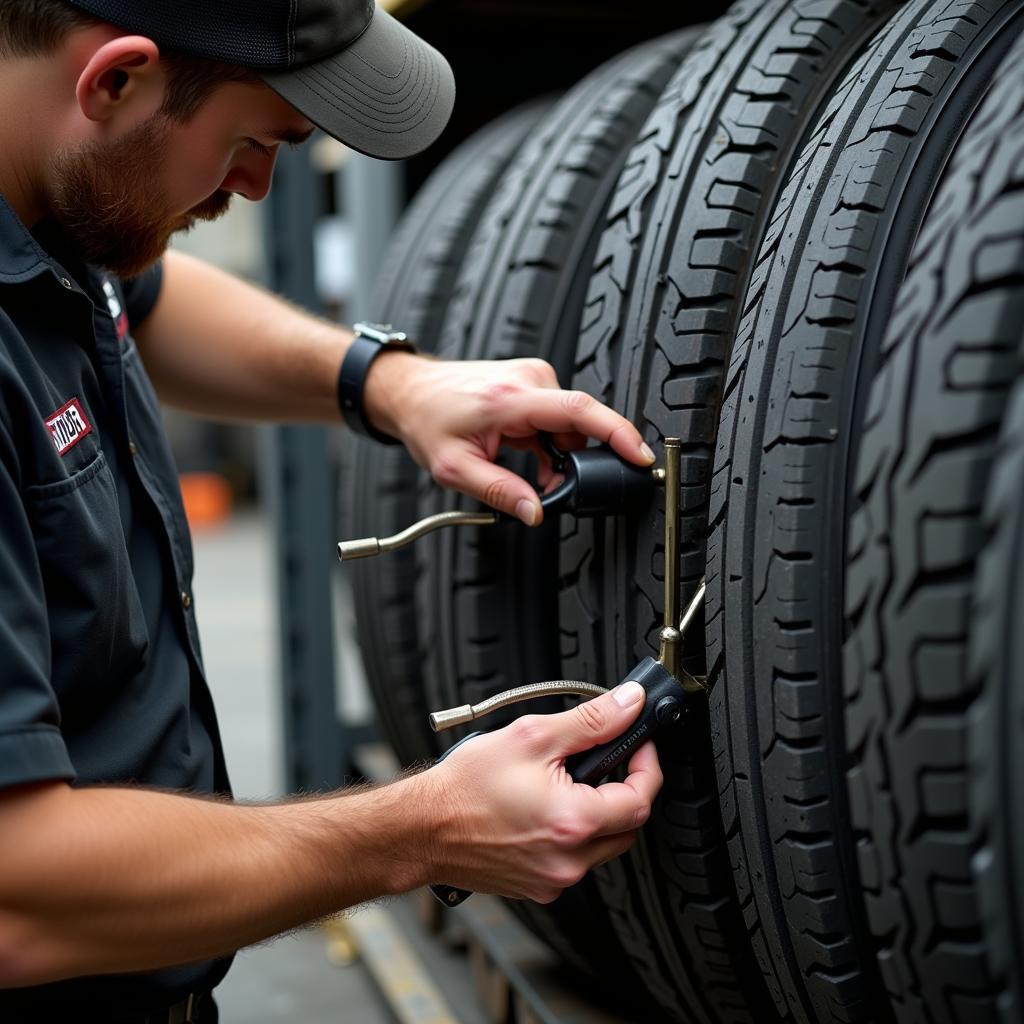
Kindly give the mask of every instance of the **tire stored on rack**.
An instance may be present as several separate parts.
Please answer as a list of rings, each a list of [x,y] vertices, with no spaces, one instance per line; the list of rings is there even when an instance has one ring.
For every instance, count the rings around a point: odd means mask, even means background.
[[[854,462],[868,384],[922,220],[950,153],[1023,24],[1020,2],[913,0],[894,17],[838,88],[777,203],[744,303],[745,310],[727,375],[712,487],[707,606],[712,730],[734,875],[759,961],[783,1018],[810,1024],[823,1020],[881,1023],[892,1018],[861,899],[854,831],[844,781],[847,767],[841,678],[844,625],[842,605],[848,477]]]
[[[653,445],[661,436],[680,435],[683,445],[681,576],[686,602],[704,574],[708,492],[721,382],[753,262],[778,191],[835,84],[897,3],[824,2],[737,2],[702,38],[665,90],[629,155],[612,199],[590,279],[575,357],[573,384],[611,404],[639,426]],[[709,1024],[774,1020],[775,1004],[764,986],[735,891],[717,799],[718,786],[705,718],[658,743],[666,779],[655,813],[632,852],[594,872],[617,932],[645,983],[674,1019]],[[638,520],[563,521],[561,618],[563,675],[585,679],[618,679],[655,647],[662,620],[662,518],[654,512]],[[703,675],[704,645],[699,628],[688,639],[689,669]]]
[[[970,712],[968,799],[971,833],[982,840],[972,860],[981,905],[987,967],[993,986],[993,1019],[1003,1024],[1017,1024],[1024,1013],[1024,801],[1020,790],[1024,772],[1024,510],[1024,365],[1020,365],[990,479],[985,509],[986,546],[978,567],[970,629],[968,666],[971,690],[979,695]],[[1018,148],[1016,171],[1024,165]]]
[[[1009,1014],[1009,973],[1021,970],[1020,945],[1014,942],[1012,884],[985,894],[999,926],[986,927],[983,896],[975,886],[971,863],[979,864],[986,880],[1018,871],[1022,860],[1006,856],[1016,818],[1005,792],[1024,775],[1004,770],[1019,749],[1005,746],[1015,727],[1007,705],[1022,683],[998,668],[1024,623],[1013,595],[1024,579],[1013,507],[1020,508],[1024,478],[1018,464],[1020,437],[1011,419],[1000,453],[1000,430],[1012,390],[1020,392],[1024,367],[1024,42],[1019,42],[1003,62],[990,91],[959,143],[917,240],[879,352],[877,373],[871,385],[852,491],[853,509],[847,538],[845,680],[849,792],[861,876],[878,959],[899,1020],[943,1024],[1020,1018],[1020,1004]],[[974,706],[983,704],[990,734],[974,750],[982,769],[970,787],[968,732]],[[995,835],[1004,837],[979,858],[977,850]],[[988,492],[988,530],[981,513]],[[1005,723],[993,716],[1005,708]]]
[[[536,126],[498,183],[477,225],[448,305],[437,351],[443,356],[455,358],[541,357],[562,371],[573,349],[587,283],[576,268],[591,264],[611,190],[638,130],[697,34],[688,30],[642,44],[604,64],[569,91]],[[417,617],[426,645],[423,664],[427,698],[435,709],[476,702],[517,684],[559,678],[557,615],[557,522],[530,531],[518,525],[440,531],[418,543]],[[568,962],[591,973],[620,977],[622,956],[591,881],[587,878],[547,907],[516,900],[509,907]],[[469,500],[425,483],[420,489],[419,517],[469,505]],[[487,718],[486,728],[495,728],[513,716]],[[558,710],[563,702],[551,701],[530,710]],[[518,472],[528,472],[526,457],[511,463]]]
[[[369,320],[391,322],[408,334],[422,351],[435,351],[448,301],[474,230],[496,182],[548,104],[539,100],[494,120],[449,154],[414,198],[394,234],[376,282]],[[421,669],[425,644],[431,643],[418,626],[415,611],[415,552],[404,548],[380,560],[353,563],[351,570],[358,642],[381,728],[403,764],[435,758],[443,749],[427,727],[429,713],[437,708],[428,706]],[[404,448],[391,448],[353,436],[352,468],[346,482],[344,527],[348,536],[389,536],[409,526],[416,517],[417,468]]]

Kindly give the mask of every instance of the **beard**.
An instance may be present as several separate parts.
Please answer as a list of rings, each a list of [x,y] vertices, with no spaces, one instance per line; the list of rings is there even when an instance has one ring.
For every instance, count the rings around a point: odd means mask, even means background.
[[[174,232],[190,230],[197,220],[212,221],[226,213],[233,193],[219,190],[185,213],[172,213],[166,192],[160,185],[169,138],[168,121],[158,113],[111,143],[87,143],[75,150],[60,150],[53,159],[53,187],[51,199],[54,219],[82,259],[122,277],[131,277],[145,270],[163,255]]]

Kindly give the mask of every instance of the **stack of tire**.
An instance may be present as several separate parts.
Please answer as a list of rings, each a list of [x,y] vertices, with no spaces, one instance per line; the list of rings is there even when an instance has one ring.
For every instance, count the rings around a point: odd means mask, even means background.
[[[539,356],[553,363],[564,385],[591,393],[633,420],[656,451],[663,436],[683,438],[681,581],[686,602],[706,576],[704,622],[687,635],[686,666],[712,684],[706,708],[658,743],[666,780],[654,814],[631,853],[596,870],[552,905],[517,911],[567,959],[651,995],[664,1021],[1019,1024],[1024,1014],[1024,3],[1011,0],[740,0],[716,23],[645,44],[597,70],[564,97],[513,112],[462,145],[417,195],[395,240],[373,311],[447,358]],[[657,504],[639,517],[444,531],[355,573],[359,638],[384,729],[406,763],[432,757],[454,739],[430,733],[427,711],[475,701],[523,682],[567,677],[612,685],[655,648],[662,604],[663,526]],[[347,535],[394,533],[425,514],[474,504],[440,490],[402,454],[365,446],[358,451]]]

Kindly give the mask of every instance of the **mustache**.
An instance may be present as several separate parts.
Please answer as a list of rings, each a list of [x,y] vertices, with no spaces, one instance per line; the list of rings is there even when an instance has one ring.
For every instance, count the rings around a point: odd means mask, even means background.
[[[211,221],[216,220],[228,211],[234,194],[224,190],[218,190],[210,196],[189,210],[189,217],[196,220]]]

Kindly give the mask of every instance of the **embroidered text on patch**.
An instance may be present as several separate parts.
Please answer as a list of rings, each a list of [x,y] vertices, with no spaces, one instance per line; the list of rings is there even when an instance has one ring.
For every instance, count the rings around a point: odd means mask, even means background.
[[[73,398],[44,421],[59,455],[63,455],[80,440],[93,430],[77,398]]]

